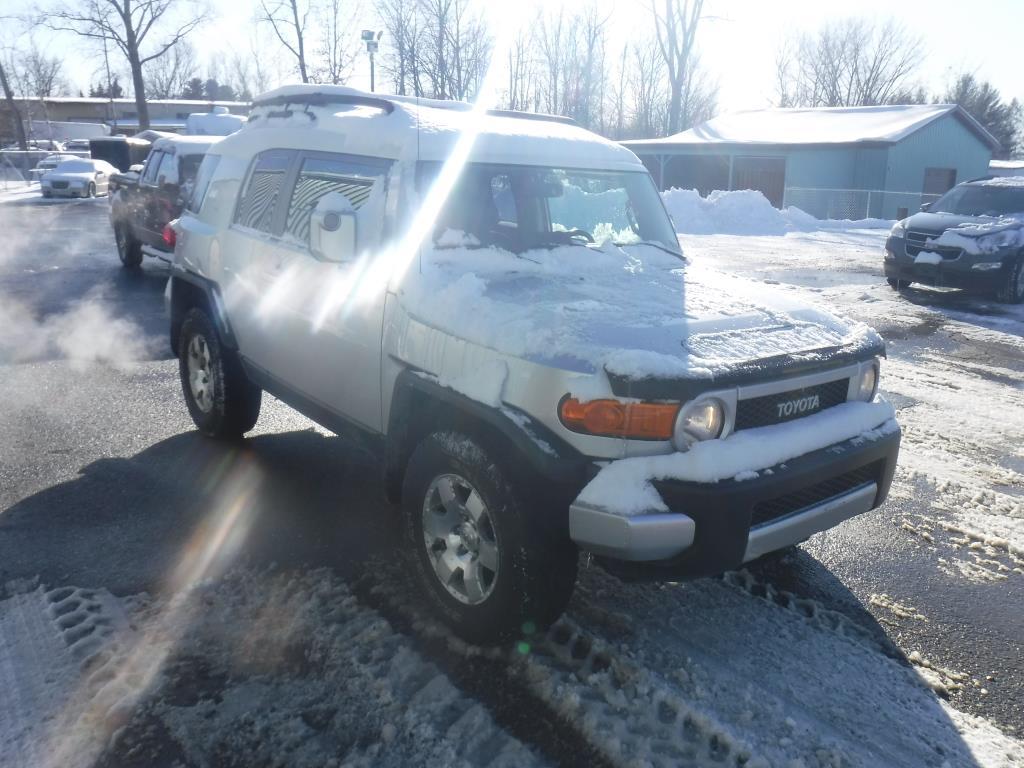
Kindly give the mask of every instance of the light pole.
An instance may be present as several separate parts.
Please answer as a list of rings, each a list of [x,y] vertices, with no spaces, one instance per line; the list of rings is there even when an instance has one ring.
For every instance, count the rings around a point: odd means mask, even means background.
[[[367,51],[369,55],[370,67],[370,88],[371,92],[375,92],[375,65],[374,58],[379,46],[379,41],[383,34],[383,31],[362,30],[361,35],[361,39],[365,42]]]

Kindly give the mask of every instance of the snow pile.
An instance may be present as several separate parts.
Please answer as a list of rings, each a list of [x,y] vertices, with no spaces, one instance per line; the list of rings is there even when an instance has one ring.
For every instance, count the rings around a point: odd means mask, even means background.
[[[730,478],[753,479],[757,472],[810,452],[859,436],[865,439],[877,439],[898,430],[893,406],[878,397],[873,403],[855,402],[846,403],[807,417],[781,424],[740,431],[724,439],[696,443],[686,452],[655,456],[621,459],[605,466],[583,490],[577,501],[626,516],[669,511],[651,483],[658,480],[674,480],[708,483]]]
[[[989,255],[1005,249],[1014,249],[1024,246],[1024,217],[1016,216],[1005,216],[978,222],[964,223],[946,230],[937,238],[928,239],[931,245],[959,248],[972,255]],[[1004,181],[1012,181],[1024,184],[1024,178],[1008,178],[989,182]]]
[[[533,250],[518,255],[496,247],[424,248],[419,271],[407,272],[400,287],[403,307],[412,320],[498,353],[589,375],[604,370],[634,379],[652,377],[710,377],[756,358],[780,354],[811,354],[824,347],[876,345],[878,338],[866,325],[847,323],[825,312],[763,289],[763,285],[731,275],[689,265],[663,250],[644,244],[620,246],[607,242],[600,245],[579,245]],[[445,232],[445,242],[457,242],[460,236]],[[457,382],[458,389],[465,389],[467,382]]]
[[[791,206],[781,210],[774,208],[761,192],[754,190],[713,191],[705,199],[697,191],[674,188],[662,193],[667,210],[673,219],[677,232],[691,234],[782,235],[792,231],[814,231],[822,229],[874,229],[891,227],[892,221],[884,219],[840,220],[819,220],[800,209]]]

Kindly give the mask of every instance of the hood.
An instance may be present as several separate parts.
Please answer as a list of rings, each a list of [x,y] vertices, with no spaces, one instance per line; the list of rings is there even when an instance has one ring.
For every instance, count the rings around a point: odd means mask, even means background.
[[[95,180],[95,172],[83,172],[75,173],[50,171],[43,177],[49,181],[81,181],[86,182]]]
[[[906,221],[906,226],[908,230],[925,233],[931,236],[936,236],[948,229],[966,224],[974,224],[988,221],[992,221],[991,217],[983,217],[937,212],[919,212],[909,217]]]
[[[618,247],[607,244],[599,248],[572,246],[515,254],[495,248],[429,249],[423,253],[421,273],[406,276],[400,295],[410,315],[434,327],[507,354],[582,373],[604,369],[613,381],[678,380],[723,381],[747,372],[830,361],[842,351],[866,355],[882,346],[878,335],[862,324],[845,321],[823,310],[800,303],[758,282],[688,264],[654,247],[641,245]]]

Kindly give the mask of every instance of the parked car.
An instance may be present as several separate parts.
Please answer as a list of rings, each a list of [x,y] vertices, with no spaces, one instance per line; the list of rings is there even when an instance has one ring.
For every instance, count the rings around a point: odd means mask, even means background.
[[[69,152],[88,153],[90,149],[89,139],[73,139],[65,142],[64,151]]]
[[[172,233],[167,228],[168,223],[180,215],[184,202],[191,193],[197,170],[206,151],[218,141],[219,137],[176,136],[156,140],[143,166],[133,166],[127,172],[114,175],[111,180],[111,201],[110,220],[114,231],[118,254],[123,266],[130,268],[138,267],[144,254],[169,259],[173,249]]]
[[[61,162],[65,160],[76,159],[77,156],[72,154],[58,153],[47,156],[41,160],[30,173],[34,180],[38,180],[46,173],[52,170]]]
[[[1024,301],[1024,177],[995,177],[960,183],[937,200],[922,207],[922,211],[894,224],[886,243],[883,266],[888,284],[895,289],[902,289],[913,283],[962,289],[995,297],[999,301],[1017,303]]]
[[[477,113],[464,104],[366,94],[342,86],[286,86],[256,99],[248,124],[210,149],[202,161],[188,205],[174,226],[177,242],[166,296],[185,403],[197,428],[208,436],[235,439],[256,425],[264,390],[341,435],[356,432],[376,454],[387,495],[402,507],[409,560],[428,604],[461,635],[477,642],[512,636],[555,620],[570,598],[581,548],[621,577],[672,580],[714,575],[786,548],[882,503],[892,480],[901,436],[891,405],[876,396],[884,344],[871,329],[772,293],[762,285],[686,263],[654,182],[633,153],[562,118],[518,113]]]
[[[41,177],[40,184],[43,197],[61,196],[76,197],[94,197],[107,194],[111,175],[116,172],[116,168],[101,160],[77,158],[61,161],[55,168]]]
[[[66,149],[61,142],[55,140],[41,139],[34,139],[27,142],[27,149],[30,151],[39,151],[62,152]],[[17,151],[22,148],[16,143],[3,147],[3,151]]]

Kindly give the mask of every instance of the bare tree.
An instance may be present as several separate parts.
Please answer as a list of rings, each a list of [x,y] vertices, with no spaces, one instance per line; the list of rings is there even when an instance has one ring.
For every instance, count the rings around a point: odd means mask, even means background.
[[[920,92],[914,90],[912,79],[923,58],[923,44],[920,38],[892,19],[879,23],[865,19],[850,18],[826,24],[814,33],[805,33],[787,41],[779,51],[776,61],[776,84],[779,106],[867,106],[891,103],[914,97]]]
[[[312,10],[311,3],[300,0],[260,0],[260,13],[257,20],[269,24],[278,40],[296,60],[296,67],[303,83],[310,82],[309,69],[307,63],[307,30],[309,17]]]
[[[605,52],[607,16],[601,16],[594,4],[590,4],[570,16],[563,7],[542,19],[538,29],[536,46],[540,72],[538,102],[545,111],[571,117],[585,127],[604,130],[605,93],[608,77]]]
[[[430,87],[430,95],[436,98],[462,100],[470,98],[476,93],[490,63],[491,40],[481,14],[472,12],[468,0],[419,0],[418,10],[422,35],[419,47],[419,67]]]
[[[315,11],[315,20],[321,34],[319,45],[317,48],[318,62],[315,68],[315,79],[320,82],[335,84],[343,84],[350,74],[354,62],[360,50],[359,39],[351,32],[355,29],[359,6],[342,0],[324,0]]]
[[[28,148],[24,124],[22,120],[21,112],[16,101],[2,60],[0,60],[0,89],[2,89],[16,137],[19,148],[24,151]]]
[[[505,106],[511,110],[530,110],[536,91],[536,60],[532,50],[534,42],[531,30],[525,28],[519,30],[508,51],[508,84],[504,100]]]
[[[420,66],[422,31],[417,4],[406,0],[377,0],[376,6],[378,16],[385,33],[384,40],[388,48],[383,61],[383,70],[392,79],[396,93],[400,95],[423,95]]]
[[[52,30],[69,31],[91,40],[112,41],[125,57],[130,70],[140,129],[149,128],[149,118],[143,69],[146,64],[161,57],[194,30],[205,17],[205,13],[191,0],[63,0],[57,8],[43,17],[42,22]],[[158,31],[166,24],[168,31],[161,36]],[[148,44],[151,37],[161,37],[152,45]]]
[[[20,57],[20,66],[15,69],[15,77],[19,84],[19,90],[26,95],[31,95],[41,99],[53,96],[64,95],[67,91],[67,83],[63,75],[63,62],[61,58],[49,56],[41,52],[33,40],[27,51],[23,51]]]
[[[703,0],[661,0],[659,9],[658,0],[654,0],[651,9],[654,18],[658,47],[666,66],[670,97],[666,130],[670,134],[678,132],[682,124],[682,108],[685,90],[692,77],[691,72],[695,65],[695,39],[703,8]]]
[[[147,96],[151,98],[164,99],[180,98],[188,82],[198,74],[196,53],[192,45],[185,39],[177,44],[164,56],[150,63],[146,70],[145,77]]]

